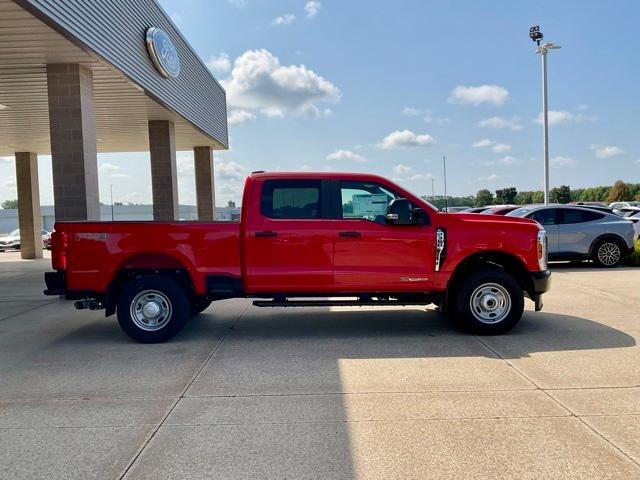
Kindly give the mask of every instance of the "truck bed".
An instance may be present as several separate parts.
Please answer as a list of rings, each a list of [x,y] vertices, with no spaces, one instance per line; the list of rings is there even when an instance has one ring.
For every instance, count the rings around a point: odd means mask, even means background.
[[[65,243],[65,247],[56,250],[59,255],[65,255],[68,289],[100,292],[105,290],[117,272],[127,268],[140,269],[186,268],[191,276],[196,292],[203,295],[206,288],[206,277],[210,275],[229,275],[241,277],[240,252],[240,222],[203,222],[191,221],[169,222],[143,221],[117,222],[56,222],[53,240],[58,245]],[[54,266],[63,259],[52,257]]]

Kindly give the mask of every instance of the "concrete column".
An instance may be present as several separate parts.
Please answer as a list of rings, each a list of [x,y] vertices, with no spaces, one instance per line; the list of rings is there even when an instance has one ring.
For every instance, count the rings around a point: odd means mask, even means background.
[[[55,216],[57,221],[74,220],[100,220],[95,117],[93,89],[93,76],[91,70],[79,64],[49,64],[47,68],[47,79],[54,194]]]
[[[17,194],[18,198],[18,212],[20,233],[21,255],[22,259],[29,259],[42,258],[41,214],[40,209],[38,169],[37,154],[29,152],[15,152]]]
[[[174,123],[170,121],[148,121],[151,168],[153,207],[154,220],[170,221],[179,219],[176,158]]]
[[[194,161],[195,171],[196,197],[198,220],[211,221],[215,221],[215,199],[214,178],[213,151],[211,147],[205,146],[194,147]]]

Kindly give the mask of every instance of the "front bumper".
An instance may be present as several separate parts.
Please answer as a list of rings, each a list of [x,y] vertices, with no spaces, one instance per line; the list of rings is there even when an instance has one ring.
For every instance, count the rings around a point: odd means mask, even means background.
[[[551,272],[548,270],[537,272],[532,272],[531,277],[533,288],[533,293],[540,295],[548,291],[550,287],[551,281]]]
[[[551,273],[548,269],[543,271],[535,272],[531,272],[531,289],[528,293],[528,295],[535,304],[535,311],[539,311],[543,309],[542,294],[549,290],[551,282]]]

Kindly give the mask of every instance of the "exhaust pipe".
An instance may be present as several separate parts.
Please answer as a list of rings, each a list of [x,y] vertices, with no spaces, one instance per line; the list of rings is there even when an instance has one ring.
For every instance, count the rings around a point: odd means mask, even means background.
[[[74,302],[74,307],[79,310],[89,309],[90,310],[99,310],[104,308],[103,304],[97,300],[89,298],[85,298]]]

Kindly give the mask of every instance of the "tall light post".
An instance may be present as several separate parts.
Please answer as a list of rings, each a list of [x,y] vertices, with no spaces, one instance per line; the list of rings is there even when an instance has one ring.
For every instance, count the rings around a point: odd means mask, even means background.
[[[549,200],[549,159],[548,136],[548,111],[547,88],[547,54],[549,50],[562,48],[550,42],[545,43],[541,45],[543,35],[538,25],[530,28],[529,36],[538,46],[536,53],[540,54],[542,59],[542,79],[543,115],[543,133],[544,155],[544,204],[548,206]]]

